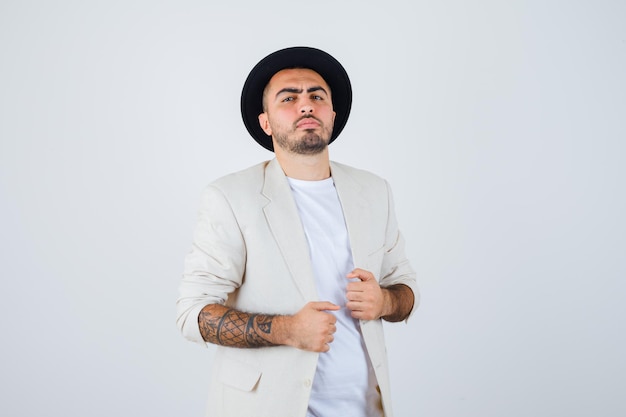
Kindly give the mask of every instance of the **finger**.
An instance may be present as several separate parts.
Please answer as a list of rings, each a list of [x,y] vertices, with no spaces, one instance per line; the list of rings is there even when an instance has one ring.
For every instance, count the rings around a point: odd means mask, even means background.
[[[349,279],[356,278],[360,279],[362,281],[368,281],[374,279],[374,275],[370,272],[359,268],[356,268],[348,274],[347,273],[347,278]]]
[[[362,298],[363,291],[353,290],[346,292],[346,300],[349,301],[355,302],[356,301],[362,301],[363,296]]]
[[[362,317],[362,312],[358,310],[351,310],[351,317],[358,319],[361,319]]]
[[[327,311],[325,310],[335,311],[340,309],[340,306],[337,305],[333,303],[326,301],[322,301],[320,302],[311,302],[309,303],[312,308],[318,311]]]
[[[369,286],[369,285],[364,283],[367,281],[357,281],[355,282],[349,282],[346,287],[346,291],[349,292],[362,292],[366,290]]]
[[[352,312],[364,310],[362,309],[364,308],[361,302],[352,301],[347,303],[346,304],[346,308]]]

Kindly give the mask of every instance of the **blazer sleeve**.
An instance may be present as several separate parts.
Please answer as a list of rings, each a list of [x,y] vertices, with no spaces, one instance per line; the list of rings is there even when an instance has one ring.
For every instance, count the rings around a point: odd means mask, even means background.
[[[179,297],[177,301],[177,324],[183,335],[188,340],[206,345],[200,333],[198,322],[199,313],[207,304],[225,304],[229,294],[241,286],[245,267],[246,251],[244,240],[234,212],[226,197],[220,189],[210,184],[204,191],[202,195],[197,224],[195,228],[192,247],[185,259],[183,277],[179,289]]]
[[[381,268],[380,281],[380,285],[385,287],[397,284],[403,284],[409,287],[414,292],[415,299],[411,314],[417,308],[420,298],[416,282],[416,274],[406,256],[405,249],[405,241],[398,227],[395,211],[393,196],[389,184],[385,181],[387,193],[388,211],[388,217],[386,230],[384,251]]]

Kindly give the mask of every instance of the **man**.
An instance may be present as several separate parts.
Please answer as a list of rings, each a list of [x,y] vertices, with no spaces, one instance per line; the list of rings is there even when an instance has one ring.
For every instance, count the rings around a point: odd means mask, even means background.
[[[245,126],[257,142],[275,154],[275,159],[214,181],[204,192],[192,249],[185,261],[185,270],[178,302],[178,324],[184,336],[193,341],[218,345],[213,368],[208,416],[261,417],[392,416],[387,361],[381,320],[400,321],[407,319],[417,302],[414,273],[404,255],[404,243],[397,227],[390,191],[386,182],[375,175],[329,161],[328,144],[337,138],[348,119],[352,96],[351,84],[343,67],[333,57],[318,49],[299,47],[280,50],[261,60],[252,70],[245,82],[240,103]]]

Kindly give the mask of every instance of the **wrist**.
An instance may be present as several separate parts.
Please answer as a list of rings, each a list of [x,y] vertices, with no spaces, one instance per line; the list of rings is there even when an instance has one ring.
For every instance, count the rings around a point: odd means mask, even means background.
[[[383,318],[392,315],[394,311],[393,300],[391,295],[391,291],[386,288],[381,288],[382,294],[382,304],[381,313],[379,318]]]
[[[292,316],[284,315],[278,315],[274,317],[274,322],[271,336],[273,344],[280,345],[284,345],[293,346],[290,329],[291,329],[293,318]]]

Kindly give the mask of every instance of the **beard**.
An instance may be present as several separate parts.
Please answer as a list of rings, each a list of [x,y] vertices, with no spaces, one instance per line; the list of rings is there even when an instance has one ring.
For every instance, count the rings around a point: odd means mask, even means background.
[[[288,135],[279,134],[274,136],[276,143],[283,149],[293,153],[304,155],[313,155],[318,154],[325,150],[328,145],[328,139],[322,138],[318,133],[306,131],[301,137],[296,140],[290,140]]]
[[[324,151],[328,146],[332,129],[330,131],[323,128],[322,134],[317,134],[314,129],[307,130],[299,137],[290,136],[288,132],[276,132],[273,137],[279,147],[292,153],[304,155],[315,155]],[[296,129],[294,123],[294,130]]]

